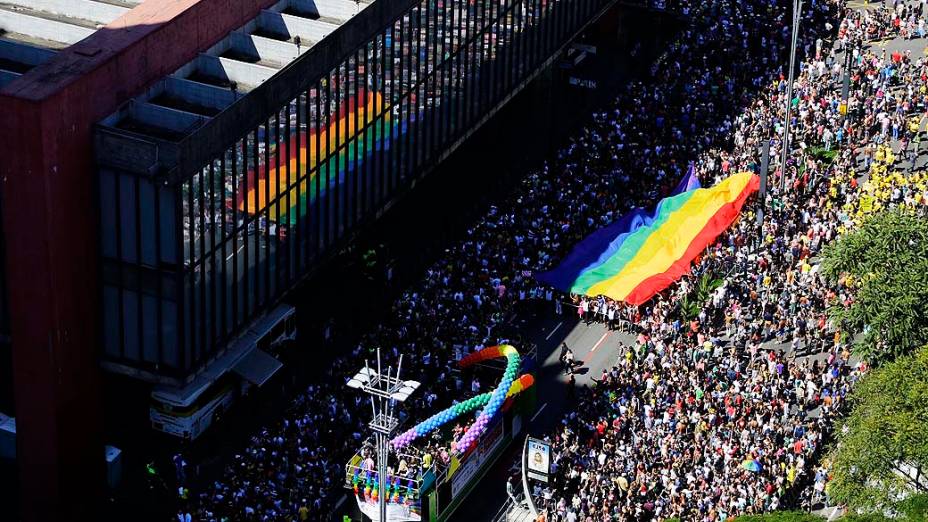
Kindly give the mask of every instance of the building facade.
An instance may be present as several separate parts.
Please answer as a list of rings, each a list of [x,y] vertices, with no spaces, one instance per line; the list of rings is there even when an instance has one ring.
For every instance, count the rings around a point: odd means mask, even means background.
[[[242,361],[275,369],[273,361],[249,359],[235,347],[275,311],[283,296],[341,249],[367,223],[377,218],[523,87],[615,0],[361,0],[145,0],[4,0],[0,2],[0,162],[7,304],[9,317],[22,506],[26,520],[90,519],[103,489],[101,368],[158,385],[160,392],[201,387]]]

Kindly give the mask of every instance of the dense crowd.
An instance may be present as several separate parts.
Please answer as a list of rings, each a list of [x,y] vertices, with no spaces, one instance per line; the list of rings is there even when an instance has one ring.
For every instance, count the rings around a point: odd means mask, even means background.
[[[912,59],[910,52],[881,52],[867,45],[874,39],[924,37],[924,3],[888,3],[874,10],[849,12],[841,22],[832,52],[824,49],[820,39],[800,69],[793,105],[797,152],[787,170],[787,190],[772,197],[772,214],[759,226],[750,207],[741,221],[706,252],[695,274],[710,274],[719,267],[734,268],[689,323],[680,321],[680,299],[689,291],[685,282],[630,320],[638,336],[634,346],[623,347],[615,367],[604,372],[594,388],[581,390],[577,406],[550,437],[555,449],[555,488],[542,498],[551,520],[632,520],[679,517],[683,520],[725,520],[739,514],[776,510],[789,495],[805,493],[819,501],[827,490],[827,468],[815,465],[815,457],[852,384],[867,367],[851,360],[838,326],[826,321],[826,305],[850,299],[847,288],[828,288],[818,276],[814,259],[822,246],[881,207],[900,206],[925,213],[925,173],[899,171],[896,160],[914,161],[919,157],[928,70],[923,58]],[[758,158],[757,145],[769,135],[764,123],[784,121],[785,84],[776,81],[733,125],[734,148],[727,156],[700,155],[696,168],[705,178],[718,170],[718,162],[734,159],[734,171],[750,168]],[[851,53],[850,117],[845,120],[841,89],[845,51]],[[599,302],[590,306],[609,309],[617,305]],[[724,30],[713,34],[724,41]],[[861,171],[868,173],[858,186]]]
[[[807,3],[799,56],[804,58],[793,101],[795,149],[786,168],[773,171],[764,225],[755,220],[756,205],[747,208],[744,218],[704,254],[695,275],[736,266],[695,317],[683,318],[680,303],[692,285],[686,280],[643,308],[609,307],[640,334],[593,389],[580,390],[577,406],[554,435],[558,488],[550,500],[550,517],[566,520],[605,520],[684,515],[686,520],[720,520],[737,513],[774,509],[797,481],[826,476],[811,466],[831,417],[862,368],[851,361],[824,315],[825,303],[848,296],[822,284],[813,260],[820,248],[856,218],[846,210],[857,198],[855,175],[860,150],[868,167],[887,163],[866,148],[918,140],[907,117],[925,107],[926,61],[901,52],[884,56],[865,47],[874,38],[921,36],[925,2],[894,2],[866,12],[844,12],[842,1],[820,0]],[[501,201],[394,303],[385,321],[365,333],[354,351],[339,358],[297,397],[283,419],[258,431],[208,488],[186,492],[179,516],[198,520],[323,520],[342,491],[347,458],[363,446],[368,409],[359,394],[345,394],[342,384],[378,346],[391,363],[405,352],[404,369],[425,384],[404,406],[411,423],[463,397],[489,389],[491,382],[465,381],[450,368],[461,355],[515,335],[505,324],[516,303],[531,299],[556,302],[561,296],[535,282],[529,274],[552,267],[576,241],[635,206],[651,206],[670,191],[692,161],[705,186],[735,172],[759,169],[759,144],[771,138],[771,158],[778,157],[787,84],[782,74],[789,37],[787,2],[767,0],[705,0],[680,3],[690,16],[683,33],[653,68],[650,78],[630,82],[608,110],[597,113],[585,129],[540,170],[528,173],[518,190]],[[447,442],[433,441],[425,451],[402,455],[391,465],[410,474],[447,458]],[[845,50],[854,54],[852,90],[846,111],[840,100]],[[824,358],[795,358],[760,346],[770,340],[781,340],[807,353],[825,353]],[[784,169],[786,191],[776,189]]]

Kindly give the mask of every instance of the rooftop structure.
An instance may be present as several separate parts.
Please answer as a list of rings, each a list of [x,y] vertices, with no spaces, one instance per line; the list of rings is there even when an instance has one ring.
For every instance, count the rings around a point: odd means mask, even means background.
[[[93,126],[129,99],[144,92],[166,74],[177,69],[274,4],[274,0],[132,0],[0,0],[0,175],[3,181],[3,244],[16,246],[6,250],[4,286],[10,316],[14,410],[16,426],[17,493],[23,520],[96,519],[103,501],[105,470],[99,349],[103,311],[100,302],[99,208],[96,204],[93,141]]]
[[[117,129],[148,138],[169,141],[178,141],[276,74],[370,4],[373,0],[279,0],[201,54],[155,84],[143,94],[134,98],[100,123],[104,128]]]
[[[144,0],[0,0],[0,88],[55,56],[57,52],[88,37],[102,27],[112,22],[129,11]]]

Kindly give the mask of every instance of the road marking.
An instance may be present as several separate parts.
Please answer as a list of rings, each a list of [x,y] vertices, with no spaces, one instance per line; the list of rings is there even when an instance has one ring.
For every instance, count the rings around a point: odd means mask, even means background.
[[[534,422],[540,413],[544,410],[548,403],[544,403],[536,412],[532,418],[531,417],[530,422]]]
[[[546,341],[550,339],[558,329],[562,326],[563,322],[561,320],[547,336],[545,339]]]
[[[612,333],[607,331],[594,346],[591,351],[591,353],[596,351],[596,350],[604,341],[604,340]]]
[[[590,362],[589,361],[596,350],[612,332],[607,331],[599,340],[590,351],[584,359],[584,363]]]
[[[227,261],[233,257],[233,256],[238,254],[244,247],[244,245],[242,245],[232,254],[226,257],[226,261]]]

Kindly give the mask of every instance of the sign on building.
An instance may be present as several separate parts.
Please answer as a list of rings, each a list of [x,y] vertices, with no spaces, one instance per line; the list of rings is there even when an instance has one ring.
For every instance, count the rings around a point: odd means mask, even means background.
[[[529,438],[527,448],[527,477],[547,483],[550,472],[550,444],[542,440]]]

